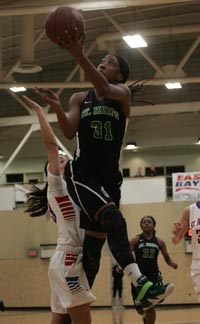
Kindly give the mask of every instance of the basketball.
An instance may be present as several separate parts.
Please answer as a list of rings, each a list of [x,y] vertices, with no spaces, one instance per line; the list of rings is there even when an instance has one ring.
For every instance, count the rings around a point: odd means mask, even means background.
[[[69,7],[59,7],[54,10],[47,15],[45,22],[45,31],[48,38],[53,42],[57,44],[57,37],[64,38],[64,33],[66,29],[72,38],[75,36],[75,30],[73,29],[77,28],[78,36],[78,37],[83,35],[85,30],[85,24],[84,19],[80,12],[77,10],[73,8]]]

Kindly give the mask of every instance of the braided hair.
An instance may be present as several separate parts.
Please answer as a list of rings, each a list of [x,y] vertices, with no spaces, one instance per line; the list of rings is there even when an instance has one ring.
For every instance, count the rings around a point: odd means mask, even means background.
[[[122,78],[121,82],[124,83],[128,80],[129,76],[130,70],[129,66],[126,60],[120,55],[115,53],[116,54],[112,54],[117,58],[119,64],[121,75],[122,73],[123,79]]]
[[[150,80],[150,78],[146,78],[148,79],[143,79],[135,81],[135,82],[130,85],[129,84],[129,88],[131,93],[131,99],[133,103],[135,102],[139,102],[154,106],[155,104],[155,103],[148,101],[142,100],[138,100],[138,98],[143,92],[144,88],[144,84]]]
[[[32,188],[32,190],[27,193],[26,196],[26,207],[25,212],[30,213],[28,214],[32,217],[36,217],[40,216],[45,215],[48,209],[47,193],[48,187],[48,182],[46,182],[45,186],[41,189],[38,187],[34,185]],[[46,177],[47,175],[47,168],[48,162],[46,162],[44,170],[45,172]]]

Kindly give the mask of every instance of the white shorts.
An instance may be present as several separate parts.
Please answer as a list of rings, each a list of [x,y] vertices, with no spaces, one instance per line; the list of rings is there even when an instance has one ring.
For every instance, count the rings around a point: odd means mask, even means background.
[[[197,294],[197,296],[200,303],[200,260],[194,259],[193,261],[192,259],[191,268],[191,277],[193,281],[194,285],[194,288]]]
[[[83,304],[95,302],[96,298],[92,293],[89,287],[88,283],[82,264],[82,248],[76,247],[57,247],[55,252],[50,261],[49,270],[48,272],[51,289],[51,308],[52,312],[64,314],[67,313],[67,308],[75,307]]]

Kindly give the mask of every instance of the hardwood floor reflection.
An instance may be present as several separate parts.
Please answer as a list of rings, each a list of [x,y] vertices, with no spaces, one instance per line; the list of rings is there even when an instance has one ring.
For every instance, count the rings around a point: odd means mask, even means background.
[[[191,307],[187,306],[179,307],[157,308],[157,317],[156,324],[200,324],[200,305]],[[142,318],[138,315],[135,309],[123,309],[125,310],[118,309],[114,310],[108,309],[92,309],[92,324],[143,324]],[[3,324],[50,324],[51,318],[51,313],[47,311],[7,311],[0,313],[0,323]]]
[[[199,306],[191,307],[186,306],[182,307],[157,308],[156,313],[157,315],[156,324],[200,324],[200,304]],[[105,311],[101,310],[96,310],[92,312],[92,316],[93,322],[91,323],[98,324],[103,324],[101,323],[110,324],[143,324],[142,317],[138,315],[135,309],[126,309],[124,310],[113,310],[115,311],[109,310]]]

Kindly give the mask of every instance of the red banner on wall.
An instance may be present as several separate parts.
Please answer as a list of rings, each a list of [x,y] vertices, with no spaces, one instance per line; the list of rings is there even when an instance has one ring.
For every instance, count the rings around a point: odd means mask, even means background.
[[[199,200],[200,198],[200,172],[187,172],[183,173],[173,173],[172,175],[173,195],[173,200]]]

